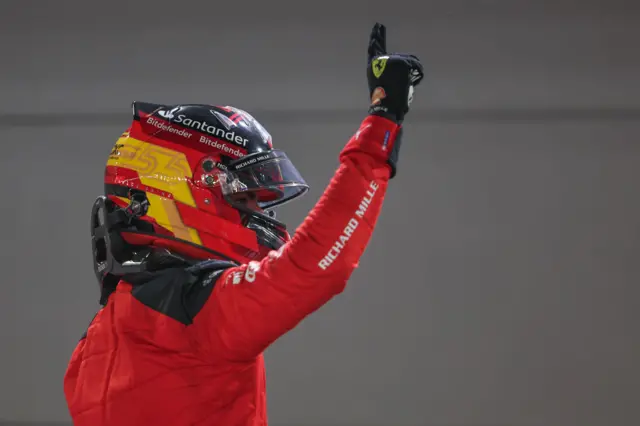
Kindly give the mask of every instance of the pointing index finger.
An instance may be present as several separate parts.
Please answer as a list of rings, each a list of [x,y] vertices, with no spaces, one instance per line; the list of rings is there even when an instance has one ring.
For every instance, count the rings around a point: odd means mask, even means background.
[[[382,24],[376,23],[373,27],[370,38],[368,50],[368,60],[371,61],[374,57],[386,54],[386,27]]]

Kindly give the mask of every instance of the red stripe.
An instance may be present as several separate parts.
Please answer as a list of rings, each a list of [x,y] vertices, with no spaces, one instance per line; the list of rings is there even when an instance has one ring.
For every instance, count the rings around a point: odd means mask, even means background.
[[[202,240],[203,236],[202,232],[218,239],[256,251],[260,250],[257,241],[256,234],[252,231],[239,224],[235,224],[229,221],[190,206],[177,202],[176,205],[185,226],[194,228],[198,230]]]

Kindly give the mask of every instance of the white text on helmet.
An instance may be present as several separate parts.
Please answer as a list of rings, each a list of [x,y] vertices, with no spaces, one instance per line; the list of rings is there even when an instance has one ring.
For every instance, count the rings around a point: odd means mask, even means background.
[[[271,158],[270,155],[262,155],[264,156],[259,156],[248,160],[238,165],[234,166],[235,170],[239,170],[252,164]]]
[[[221,143],[213,139],[208,138],[205,136],[200,136],[199,142],[209,146],[217,149],[226,153],[231,153],[237,157],[241,157],[245,155],[239,149],[235,149],[227,145],[228,144]]]
[[[175,128],[151,117],[147,118],[147,123],[161,130],[184,137],[188,139],[192,136],[190,132],[186,130],[182,129]]]
[[[161,115],[173,122],[208,133],[216,137],[227,140],[245,148],[249,140],[240,136],[235,134],[235,131],[226,131],[226,129],[219,128],[211,124],[204,120],[203,121],[199,121],[189,118],[183,114],[175,115],[162,111]]]

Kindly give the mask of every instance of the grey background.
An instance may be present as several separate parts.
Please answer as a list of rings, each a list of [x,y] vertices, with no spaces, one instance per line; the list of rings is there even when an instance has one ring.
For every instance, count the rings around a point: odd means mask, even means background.
[[[337,154],[363,118],[367,101],[364,66],[367,36],[376,19],[388,25],[390,49],[416,52],[426,64],[427,75],[408,118],[398,177],[392,183],[377,231],[346,292],[276,343],[267,353],[269,412],[272,425],[517,426],[630,426],[640,424],[640,334],[639,329],[640,177],[640,10],[633,2],[506,1],[324,2],[157,2],[2,2],[0,6],[0,186],[3,232],[0,297],[0,418],[9,422],[68,422],[61,381],[72,349],[97,308],[97,288],[91,267],[88,232],[89,205],[100,192],[103,167],[112,144],[130,122],[130,101],[227,103],[249,110],[272,132],[276,144],[287,151],[314,189],[306,198],[281,210],[280,216],[296,227],[317,199],[337,166]]]

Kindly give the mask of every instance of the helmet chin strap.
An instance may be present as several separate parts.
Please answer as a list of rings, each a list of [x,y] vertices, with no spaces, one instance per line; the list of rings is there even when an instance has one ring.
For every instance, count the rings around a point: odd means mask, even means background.
[[[258,239],[259,244],[263,247],[265,247],[271,250],[277,250],[284,245],[286,241],[283,236],[279,235],[275,229],[267,225],[267,226],[258,218],[252,217],[246,225],[247,229],[253,230]]]
[[[251,219],[255,218],[255,212],[251,211],[250,209],[242,210],[239,209],[241,215],[242,225],[245,226],[251,221]],[[264,215],[271,219],[279,225],[282,223],[276,220],[276,212],[272,210],[267,210],[269,211],[264,211]],[[285,224],[282,224],[283,229]]]
[[[258,218],[270,224],[275,227],[283,230],[287,230],[286,224],[277,220],[276,217],[276,212],[273,210],[266,210],[262,212],[259,212],[247,207],[245,203],[239,202],[234,200],[230,197],[225,197],[228,203],[237,210],[241,213],[241,218],[243,223],[246,227],[246,222],[253,218]]]
[[[243,226],[255,232],[258,239],[259,244],[264,247],[274,250],[278,250],[286,241],[283,234],[286,234],[286,225],[275,219],[275,212],[271,210],[263,212],[257,212],[248,207],[243,203],[235,201],[231,199],[226,199],[230,204],[240,212]]]

